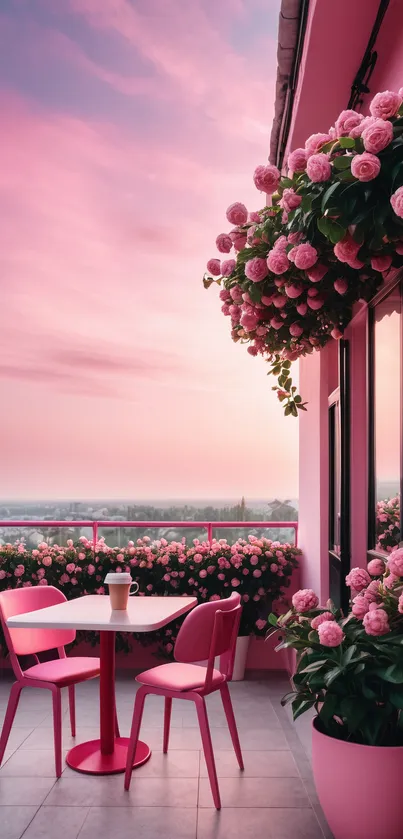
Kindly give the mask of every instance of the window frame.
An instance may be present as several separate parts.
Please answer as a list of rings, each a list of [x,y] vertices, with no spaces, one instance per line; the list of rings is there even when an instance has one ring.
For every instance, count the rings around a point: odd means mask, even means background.
[[[368,304],[367,381],[368,454],[368,511],[367,534],[367,557],[368,561],[375,558],[385,559],[389,553],[376,549],[376,474],[375,451],[375,318],[375,307],[391,294],[396,287],[400,286],[400,380],[399,384],[400,436],[400,535],[403,536],[403,506],[402,502],[403,496],[403,270],[399,270],[395,277],[385,284],[381,288]],[[403,544],[402,540],[399,545]]]

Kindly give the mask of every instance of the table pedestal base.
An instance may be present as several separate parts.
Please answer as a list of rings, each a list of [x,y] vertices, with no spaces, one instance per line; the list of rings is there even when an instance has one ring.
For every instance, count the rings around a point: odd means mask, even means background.
[[[120,737],[115,739],[114,744],[114,751],[110,754],[102,754],[101,749],[101,741],[97,740],[89,741],[79,744],[71,749],[66,756],[66,762],[73,769],[79,772],[89,774],[99,774],[101,775],[121,773],[125,771],[127,758],[127,751],[129,743],[129,738]],[[137,747],[133,766],[134,768],[143,764],[150,758],[151,751],[146,743],[139,741]]]

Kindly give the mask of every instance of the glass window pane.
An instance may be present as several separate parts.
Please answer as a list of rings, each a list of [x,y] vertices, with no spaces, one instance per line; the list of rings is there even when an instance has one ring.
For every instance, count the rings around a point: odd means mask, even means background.
[[[374,429],[375,439],[375,491],[376,513],[376,549],[390,551],[400,543],[400,446],[401,430],[400,407],[401,349],[400,322],[401,303],[400,296],[400,287],[396,287],[389,296],[380,302],[375,309],[374,340],[374,377],[375,421]]]

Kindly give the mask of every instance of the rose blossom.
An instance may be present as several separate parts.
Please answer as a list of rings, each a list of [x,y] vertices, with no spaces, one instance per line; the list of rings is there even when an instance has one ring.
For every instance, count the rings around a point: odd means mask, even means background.
[[[403,577],[403,548],[399,548],[401,549],[397,549],[391,553],[387,561],[387,567],[390,572],[398,577]]]
[[[239,579],[235,578],[234,577],[231,581],[231,586],[233,587],[237,587],[241,584],[240,583]]]
[[[224,253],[229,253],[231,250],[233,244],[230,235],[222,233],[217,236],[216,241],[216,245],[219,252]]]
[[[231,260],[224,260],[221,264],[221,275],[224,277],[229,277],[234,270],[236,265],[236,261],[233,259],[229,259]]]
[[[301,284],[297,283],[293,283],[285,287],[285,290],[284,288],[286,294],[289,298],[294,299],[298,298],[303,292],[303,287]]]
[[[249,332],[254,331],[258,323],[258,318],[253,314],[248,313],[244,313],[241,319],[241,326],[245,328]]]
[[[375,155],[368,152],[363,152],[365,153],[357,155],[352,158],[351,169],[351,174],[361,182],[367,182],[372,180],[378,176],[380,171],[381,165],[379,158]]]
[[[308,243],[304,243],[296,246],[293,249],[293,260],[296,267],[302,270],[306,270],[312,267],[317,262],[318,256],[316,249]]]
[[[302,200],[302,196],[298,195],[292,188],[286,188],[283,192],[281,200],[279,204],[286,212],[290,212],[300,206]]]
[[[266,621],[262,619],[257,619],[255,623],[256,627],[260,630],[262,630],[267,625],[267,621]]]
[[[66,566],[66,571],[71,574],[74,573],[75,569],[75,564],[73,563],[68,563]]]
[[[369,610],[369,603],[367,599],[361,594],[359,594],[353,599],[352,612],[357,619],[362,620],[365,615]]]
[[[372,576],[380,576],[384,574],[385,568],[385,562],[381,559],[372,559],[367,565],[367,569],[368,573]]]
[[[356,591],[359,592],[366,588],[371,581],[369,574],[366,570],[358,567],[354,567],[349,573],[346,577],[345,581],[347,586],[350,587]]]
[[[403,594],[401,595],[400,595],[398,603],[398,610],[400,614],[403,614]]]
[[[317,630],[320,625],[326,621],[332,621],[334,620],[334,616],[329,612],[325,612],[317,616],[311,621],[311,625],[312,629]]]
[[[300,303],[296,306],[297,313],[298,312],[301,316],[305,316],[307,312],[308,308],[307,304],[304,302]]]
[[[280,173],[277,167],[271,164],[261,165],[256,168],[253,177],[254,183],[257,189],[268,194],[272,194],[276,191],[280,178]]]
[[[292,337],[296,337],[296,338],[300,337],[303,333],[303,328],[299,324],[295,322],[295,323],[291,324],[289,328],[289,331]]]
[[[342,262],[347,262],[356,257],[360,249],[361,245],[354,240],[352,236],[348,233],[343,239],[334,246],[334,252],[338,260]]]
[[[312,135],[306,140],[305,145],[305,149],[307,153],[308,158],[314,154],[318,153],[321,147],[327,142],[331,139],[329,134],[317,133]]]
[[[305,149],[301,148],[298,148],[289,154],[287,162],[288,168],[292,173],[299,173],[305,171],[307,162],[307,154]]]
[[[382,608],[370,608],[369,611],[364,615],[363,622],[364,628],[367,634],[373,636],[380,636],[386,634],[390,631],[388,616],[387,612]]]
[[[215,259],[213,258],[208,261],[206,266],[209,273],[213,275],[214,276],[219,276],[220,274],[220,261],[219,259]]]
[[[48,555],[42,557],[42,564],[47,567],[50,567],[52,564],[52,557]]]
[[[393,210],[398,217],[403,218],[403,185],[394,192],[390,199],[390,202]]]
[[[225,302],[231,301],[231,297],[230,292],[226,289],[221,289],[219,293],[219,299]]]
[[[319,602],[318,598],[314,591],[310,589],[302,589],[295,593],[292,597],[292,605],[296,611],[301,613],[309,611],[317,607]]]
[[[307,167],[307,173],[312,182],[317,183],[327,181],[331,176],[331,166],[327,155],[323,153],[319,153],[313,155],[308,158]]]
[[[375,119],[373,123],[364,129],[362,133],[362,138],[365,150],[374,154],[377,154],[389,145],[393,138],[393,127],[391,122],[381,119]]]
[[[336,647],[341,644],[345,636],[340,626],[333,620],[332,621],[328,620],[320,624],[318,628],[319,640],[322,645],[329,647]]]
[[[236,225],[241,225],[246,223],[248,219],[248,212],[246,207],[243,203],[235,202],[229,206],[226,212],[226,217],[229,223]]]
[[[348,283],[345,279],[341,278],[339,278],[334,281],[334,287],[337,292],[341,295],[345,294],[348,289]]]
[[[389,573],[389,575],[383,579],[383,584],[384,588],[388,589],[392,589],[395,583],[401,583],[400,577],[399,577],[392,573]]]
[[[95,572],[95,567],[93,564],[89,564],[87,568],[87,571],[89,575],[93,575]]]
[[[373,117],[386,120],[396,115],[402,103],[402,96],[398,93],[387,91],[380,92],[375,95],[370,105],[370,112]]]
[[[265,259],[256,257],[246,262],[245,267],[245,274],[247,278],[254,282],[260,282],[267,276],[268,272],[267,264]]]
[[[320,263],[317,263],[311,268],[306,272],[308,277],[310,281],[315,283],[321,281],[328,271],[328,267]]]
[[[278,248],[274,248],[269,254],[267,260],[267,265],[270,271],[276,275],[280,275],[287,271],[290,265],[287,255],[282,249]]]
[[[371,258],[371,267],[375,270],[381,272],[387,271],[390,267],[392,263],[392,256],[387,254],[375,256]]]
[[[246,234],[242,231],[235,228],[230,231],[229,235],[232,241],[234,247],[236,251],[240,251],[246,246],[247,238]]]
[[[363,119],[363,115],[351,109],[349,109],[341,112],[338,118],[335,123],[335,131],[337,137],[348,135],[352,129],[353,129],[361,123]]]

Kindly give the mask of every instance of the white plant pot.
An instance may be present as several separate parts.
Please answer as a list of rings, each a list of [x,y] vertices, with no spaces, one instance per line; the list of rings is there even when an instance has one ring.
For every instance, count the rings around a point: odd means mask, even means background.
[[[236,648],[232,681],[238,681],[244,679],[246,663],[249,645],[250,635],[238,636],[236,644]]]
[[[237,637],[232,681],[239,681],[244,679],[245,669],[249,645],[250,635]],[[214,666],[216,669],[220,669],[220,657],[215,658]],[[202,666],[207,666],[207,661],[194,662]]]

